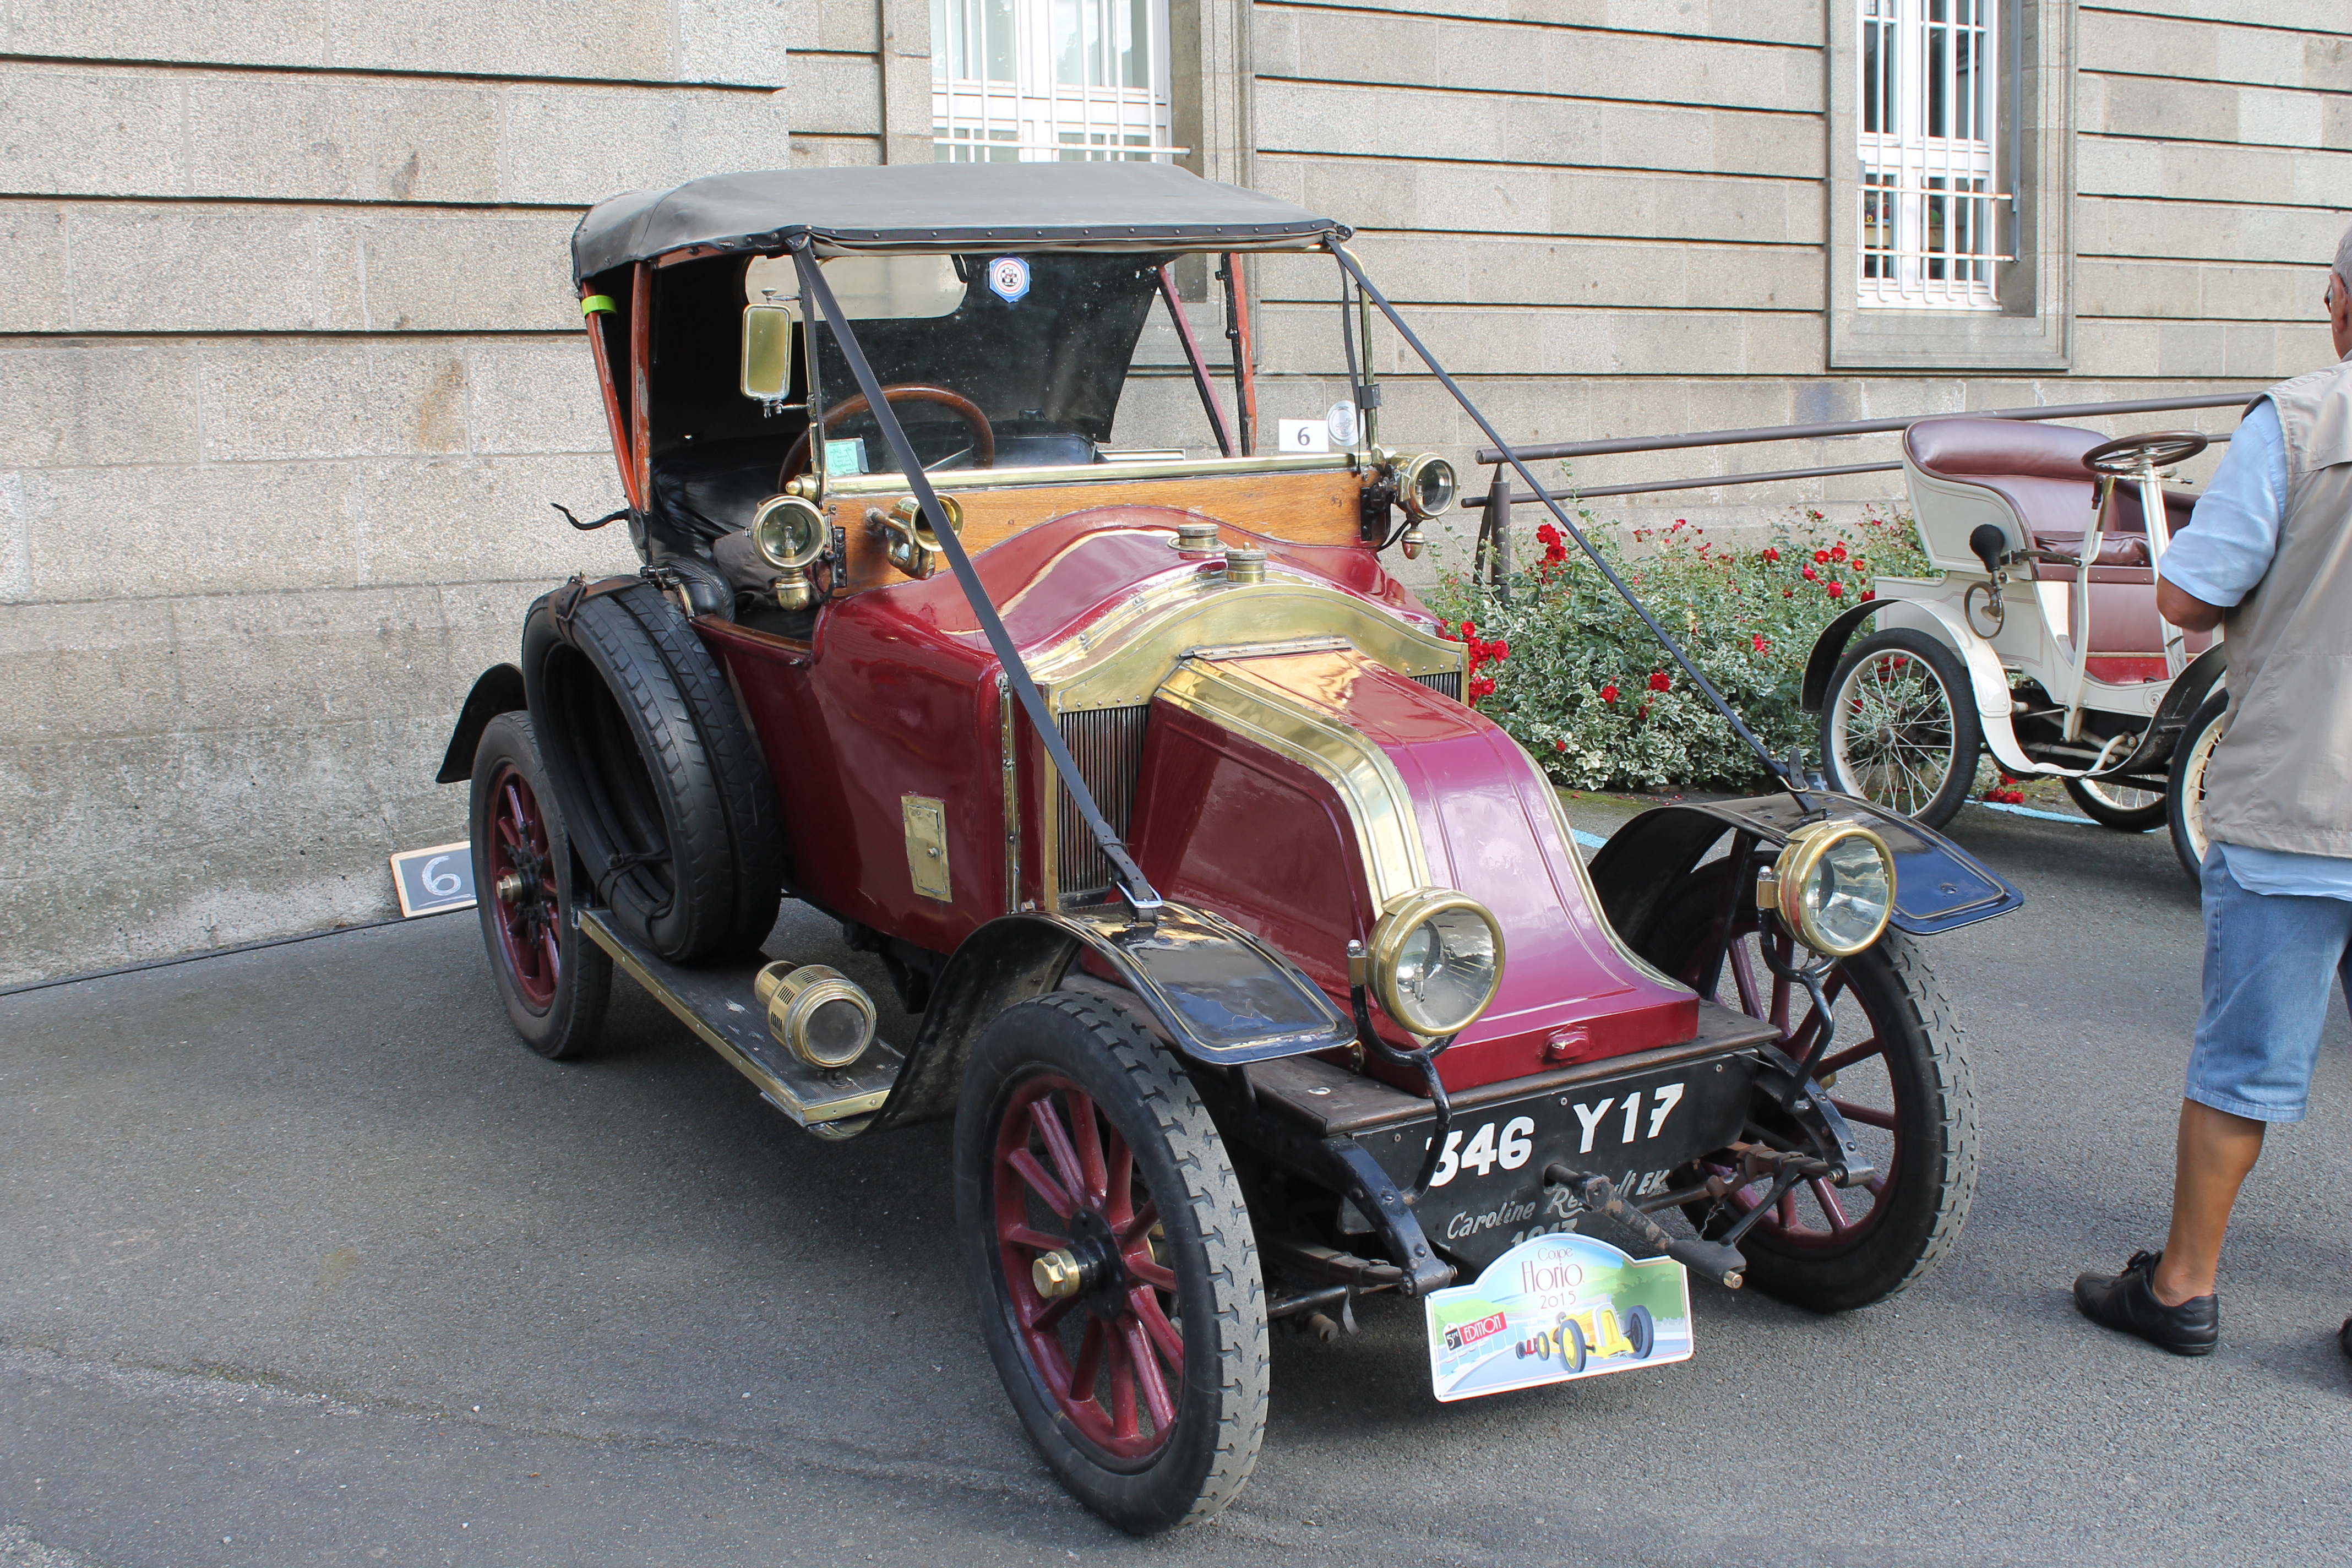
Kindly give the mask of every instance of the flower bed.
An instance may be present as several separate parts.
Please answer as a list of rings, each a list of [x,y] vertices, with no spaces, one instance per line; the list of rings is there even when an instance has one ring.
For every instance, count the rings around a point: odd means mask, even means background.
[[[1560,784],[1587,788],[1652,788],[1671,784],[1748,787],[1764,777],[1761,767],[1626,605],[1551,522],[1534,531],[1541,552],[1532,564],[1512,574],[1505,593],[1448,573],[1429,598],[1452,635],[1469,645],[1469,700],[1515,735]],[[1792,747],[1815,748],[1816,721],[1799,707],[1805,661],[1818,633],[1839,613],[1872,597],[1872,574],[1930,575],[1909,518],[1870,506],[1852,524],[1833,522],[1818,510],[1793,511],[1773,526],[1763,547],[1721,548],[1686,521],[1621,533],[1583,510],[1579,524],[1759,738],[1781,755]]]

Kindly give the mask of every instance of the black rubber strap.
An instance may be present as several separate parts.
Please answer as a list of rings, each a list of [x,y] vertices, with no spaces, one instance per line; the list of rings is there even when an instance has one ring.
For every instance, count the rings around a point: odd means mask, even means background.
[[[1493,447],[1507,461],[1588,556],[1595,567],[1648,627],[1666,651],[1776,779],[1790,787],[1803,788],[1802,774],[1790,774],[1786,763],[1777,760],[1618,574],[1517,454],[1370,280],[1344,247],[1328,241],[1329,250],[1462,408],[1475,420]]]
[[[1081,816],[1119,879],[1121,895],[1139,921],[1152,921],[1162,908],[1160,899],[1129,855],[1122,839],[1108,822],[1079,772],[1044,700],[944,511],[872,369],[803,237],[792,246],[803,289],[830,327],[887,447],[937,538],[993,653]],[[1044,889],[1049,903],[1056,890]]]

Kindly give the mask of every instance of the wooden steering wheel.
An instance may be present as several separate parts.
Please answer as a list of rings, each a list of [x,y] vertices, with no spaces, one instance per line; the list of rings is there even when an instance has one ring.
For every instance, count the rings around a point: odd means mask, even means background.
[[[2195,431],[2168,431],[2122,437],[2097,445],[2084,453],[2081,461],[2091,472],[2116,479],[2147,478],[2157,469],[2169,468],[2199,454],[2210,444],[2207,436]]]
[[[993,429],[983,411],[972,400],[944,387],[922,384],[898,384],[881,388],[886,402],[928,402],[942,405],[962,418],[973,433],[974,465],[982,468],[992,466],[995,450]],[[861,394],[837,404],[822,415],[792,446],[782,463],[776,488],[782,492],[792,479],[808,468],[813,436],[839,420],[870,411],[870,401]]]

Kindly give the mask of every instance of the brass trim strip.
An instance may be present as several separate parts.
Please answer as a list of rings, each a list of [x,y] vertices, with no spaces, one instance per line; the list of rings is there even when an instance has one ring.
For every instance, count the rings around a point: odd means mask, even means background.
[[[1430,884],[1431,874],[1410,792],[1396,767],[1379,744],[1239,668],[1188,660],[1160,687],[1160,698],[1250,740],[1316,773],[1331,785],[1346,806],[1377,905]]]
[[[1223,657],[1243,658],[1255,652],[1307,651],[1273,646],[1335,638],[1406,677],[1465,669],[1466,646],[1437,637],[1340,590],[1276,570],[1262,584],[1233,585],[1211,576],[1177,578],[1134,595],[1079,633],[1034,655],[1030,668],[1049,689],[1057,711],[1146,703],[1177,665],[1205,647]]]
[[[941,495],[953,491],[1205,477],[1272,475],[1294,472],[1345,472],[1360,470],[1365,464],[1358,454],[1347,451],[1326,454],[1121,461],[1006,468],[942,470],[928,476]],[[896,494],[907,489],[905,477],[898,473],[828,476],[821,486],[825,499]],[[816,487],[804,486],[796,495]]]
[[[1000,674],[995,684],[1000,710],[1000,750],[1002,767],[1002,787],[1005,836],[1005,910],[1010,914],[1020,908],[1021,850],[1018,776],[1014,706],[1006,679]]]
[[[1034,775],[1039,782],[1039,812],[1038,871],[1041,906],[1047,910],[1061,910],[1059,823],[1059,776],[1042,736],[1033,736]],[[1050,687],[1044,691],[1050,710],[1058,721],[1060,708]]]
[[[689,1005],[642,963],[615,933],[606,929],[597,910],[582,910],[578,927],[610,955],[616,964],[762,1092],[770,1100],[803,1127],[814,1128],[877,1111],[887,1099],[888,1089],[862,1092],[833,1100],[806,1101],[790,1086],[747,1056],[711,1026]]]
[[[1331,651],[1353,647],[1347,638],[1336,636],[1297,637],[1286,641],[1255,642],[1198,647],[1185,650],[1183,658],[1213,661],[1276,656],[1307,652]]]

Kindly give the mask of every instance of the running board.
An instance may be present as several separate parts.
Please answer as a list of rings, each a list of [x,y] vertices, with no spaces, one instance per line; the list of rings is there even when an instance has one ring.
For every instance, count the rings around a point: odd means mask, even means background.
[[[582,909],[578,927],[635,980],[760,1089],[763,1097],[812,1133],[833,1139],[855,1136],[885,1102],[903,1067],[903,1053],[877,1037],[852,1068],[828,1072],[800,1061],[768,1034],[765,1016],[753,1000],[753,978],[767,960],[759,956],[719,967],[688,968],[660,958],[615,930],[603,909]]]

